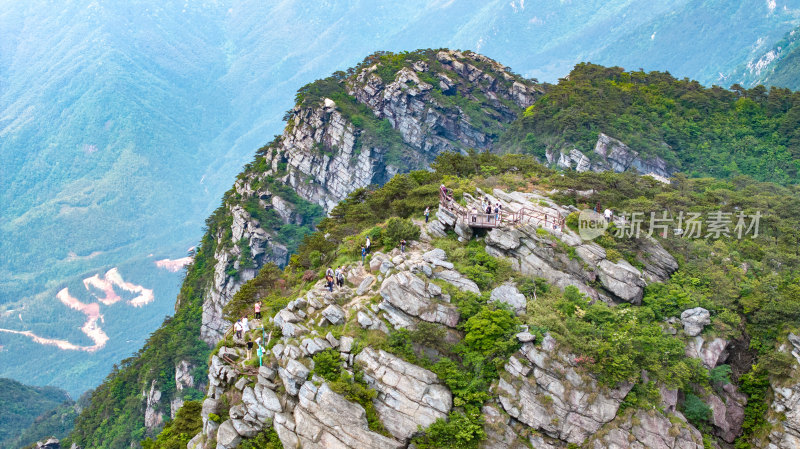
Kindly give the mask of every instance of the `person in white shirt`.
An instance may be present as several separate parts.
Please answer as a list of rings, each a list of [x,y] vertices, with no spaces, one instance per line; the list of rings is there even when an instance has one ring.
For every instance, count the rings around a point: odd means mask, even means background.
[[[611,221],[613,214],[613,213],[610,209],[606,208],[604,211],[604,216],[607,223],[608,223]]]

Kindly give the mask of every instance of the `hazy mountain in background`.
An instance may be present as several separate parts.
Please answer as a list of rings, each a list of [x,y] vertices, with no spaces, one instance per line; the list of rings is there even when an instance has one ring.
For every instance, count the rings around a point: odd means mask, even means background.
[[[733,78],[738,80],[744,87],[750,87],[762,84],[768,87],[774,86],[788,88],[795,90],[800,89],[800,29],[796,28],[786,34],[783,39],[769,47],[765,45],[759,48],[760,52],[756,54],[744,64],[734,73]]]
[[[50,436],[46,433],[36,434],[33,440],[20,441],[16,438],[27,429],[33,426],[44,427],[44,422],[49,420],[51,412],[61,407],[68,410],[74,403],[65,391],[55,387],[33,387],[25,385],[10,379],[0,378],[0,400],[4,406],[0,410],[0,446],[5,448],[12,447],[20,447],[20,443],[27,444],[34,442],[36,437]],[[55,426],[48,426],[48,430],[62,438],[66,433]],[[69,419],[74,419],[75,415],[74,410]],[[66,431],[70,430],[72,425],[67,425]]]
[[[155,266],[157,259],[180,259],[199,238],[203,221],[252,152],[281,130],[281,118],[294,102],[289,94],[307,82],[353,65],[373,51],[441,47],[473,49],[508,64],[520,74],[552,82],[581,60],[662,70],[712,83],[732,84],[726,76],[761,47],[776,41],[799,24],[800,1],[744,1],[734,5],[717,1],[641,1],[629,0],[573,2],[475,1],[410,1],[304,2],[214,1],[61,2],[0,0],[0,330],[0,374],[36,384],[58,384],[74,395],[99,382],[115,362],[133,353],[172,308],[181,276]]]

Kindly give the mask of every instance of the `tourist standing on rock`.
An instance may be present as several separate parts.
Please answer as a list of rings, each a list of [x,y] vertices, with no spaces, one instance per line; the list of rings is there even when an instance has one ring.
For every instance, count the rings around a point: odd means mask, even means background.
[[[474,207],[473,207],[471,212],[472,216],[472,221],[474,224],[477,220],[477,216],[478,212],[476,208]]]
[[[261,308],[262,304],[261,301],[257,301],[254,306],[255,318],[257,319],[261,319]]]
[[[247,356],[246,360],[248,360],[250,359],[252,355],[252,351],[254,344],[252,340],[248,337],[246,339],[247,352]]]
[[[250,328],[249,327],[249,322],[247,316],[245,316],[241,319],[242,325],[242,331],[245,333],[249,332]]]
[[[366,248],[362,245],[361,249],[362,265],[365,261],[366,253]]]
[[[340,288],[344,287],[344,283],[345,279],[344,270],[345,272],[344,266],[340,266],[338,270],[337,277],[337,281],[338,285]]]
[[[429,219],[430,212],[430,208],[428,207],[427,206],[424,212],[425,219],[425,223],[428,223]]]
[[[369,254],[371,247],[371,241],[369,235],[368,237],[367,235],[365,245],[367,255],[368,254]]]
[[[257,354],[259,361],[259,367],[263,366],[263,362],[264,350],[262,346],[261,347],[260,338],[258,342]]]
[[[606,208],[604,212],[604,216],[607,223],[611,223],[610,222],[613,216],[613,212],[608,208]]]
[[[400,248],[402,253],[405,253],[406,241],[407,240],[403,239],[400,242]]]
[[[326,271],[326,278],[327,288],[328,288],[331,293],[333,289],[334,275],[334,270],[330,267],[328,267]]]
[[[238,319],[234,324],[233,328],[237,339],[241,339],[242,337],[242,327],[241,323]]]

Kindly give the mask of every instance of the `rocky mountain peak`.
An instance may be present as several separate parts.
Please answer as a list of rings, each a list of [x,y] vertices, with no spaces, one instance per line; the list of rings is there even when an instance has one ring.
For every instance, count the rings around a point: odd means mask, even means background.
[[[259,151],[255,161],[240,175],[223,206],[232,218],[216,231],[217,247],[214,279],[203,308],[202,338],[210,344],[216,343],[228,325],[223,319],[223,309],[243,283],[254,277],[260,267],[269,262],[285,265],[293,244],[282,241],[277,231],[285,225],[311,225],[314,218],[307,212],[315,204],[327,213],[353,190],[371,185],[382,185],[398,173],[427,167],[439,154],[450,151],[463,152],[469,149],[491,150],[501,133],[542,91],[538,85],[515,74],[503,65],[477,53],[448,50],[421,50],[410,53],[376,53],[351,70],[310,84],[299,90],[295,107],[287,113],[287,124],[282,135]]]

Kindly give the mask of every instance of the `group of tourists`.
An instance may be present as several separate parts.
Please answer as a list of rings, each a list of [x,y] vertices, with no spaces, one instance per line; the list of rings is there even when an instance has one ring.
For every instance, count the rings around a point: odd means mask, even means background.
[[[345,279],[344,270],[344,266],[338,266],[335,270],[331,267],[327,268],[325,276],[326,280],[326,285],[330,292],[332,292],[334,284],[340,288],[344,286]],[[363,256],[363,250],[362,253]]]
[[[248,334],[250,330],[258,328],[258,324],[251,322],[246,314],[234,323],[233,328],[236,339],[240,340],[244,339],[247,350],[247,355],[246,360],[251,360],[253,347],[257,347],[256,355],[259,359],[259,366],[263,366],[263,357],[267,351],[262,345],[262,340],[260,336],[252,340]],[[262,302],[259,300],[253,305],[254,319],[261,320],[262,316],[261,310],[262,306]]]
[[[502,204],[496,202],[493,207],[491,202],[487,198],[483,198],[482,200],[480,212],[476,206],[473,206],[471,213],[473,222],[477,222],[477,220],[479,213],[484,213],[487,215],[487,221],[492,220],[492,214],[495,222],[499,222],[501,217],[502,211]]]

